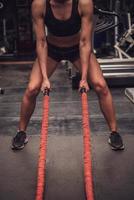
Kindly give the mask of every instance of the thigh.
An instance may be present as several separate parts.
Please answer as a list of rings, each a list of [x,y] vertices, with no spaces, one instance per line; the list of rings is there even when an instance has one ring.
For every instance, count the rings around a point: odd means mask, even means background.
[[[33,65],[33,66],[30,76],[29,84],[36,87],[40,88],[41,86],[41,85],[43,78],[41,70],[39,64],[38,59],[36,59]],[[55,70],[57,66],[57,62],[52,59],[49,57],[48,56],[47,65],[47,74],[49,79]]]
[[[102,83],[103,83],[104,85],[105,81],[100,65],[97,60],[95,55],[93,54],[95,53],[92,53],[89,61],[89,79],[92,85],[93,84]]]
[[[97,82],[101,82],[105,83],[105,79],[104,79],[102,71],[98,62],[95,55],[92,53],[89,60],[88,76],[88,78],[87,76],[89,82],[93,85],[99,83]],[[73,63],[76,68],[76,69],[80,71],[81,74],[82,70],[81,72],[81,66],[80,59],[77,60]]]

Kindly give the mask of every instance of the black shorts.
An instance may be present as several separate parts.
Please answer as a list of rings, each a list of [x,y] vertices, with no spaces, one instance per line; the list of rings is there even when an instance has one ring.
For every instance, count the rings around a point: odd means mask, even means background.
[[[48,56],[55,60],[55,61],[60,62],[62,60],[67,60],[73,63],[75,61],[79,58],[79,44],[71,47],[58,47],[54,45],[50,44],[47,40],[48,52]]]

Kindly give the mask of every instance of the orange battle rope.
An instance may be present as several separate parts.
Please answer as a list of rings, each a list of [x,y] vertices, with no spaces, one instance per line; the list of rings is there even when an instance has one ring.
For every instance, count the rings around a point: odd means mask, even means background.
[[[82,118],[83,130],[83,134],[84,152],[84,176],[85,186],[86,196],[87,200],[94,200],[93,185],[92,168],[91,151],[91,144],[90,127],[89,120],[88,105],[87,94],[85,88],[82,88],[81,91],[82,109]]]
[[[49,91],[47,88],[44,92],[43,107],[42,125],[41,131],[40,146],[39,158],[38,165],[38,170],[37,183],[36,196],[36,200],[43,200],[44,191],[45,185],[45,177],[46,163],[46,159],[47,143],[48,127],[48,123],[49,107]]]

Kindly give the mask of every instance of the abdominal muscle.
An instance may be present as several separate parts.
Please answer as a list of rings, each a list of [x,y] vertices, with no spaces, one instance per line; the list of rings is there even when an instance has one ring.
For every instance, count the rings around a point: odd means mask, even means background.
[[[55,36],[48,32],[47,35],[47,40],[49,43],[58,47],[69,47],[74,46],[79,44],[80,36],[80,32],[76,34],[71,36],[67,36],[61,37]]]

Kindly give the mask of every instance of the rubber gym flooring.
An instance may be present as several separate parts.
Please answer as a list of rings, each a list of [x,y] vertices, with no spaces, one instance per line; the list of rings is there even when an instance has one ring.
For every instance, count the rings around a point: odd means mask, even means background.
[[[78,91],[71,89],[71,82],[68,78],[66,71],[63,66],[59,66],[51,79],[52,89],[50,97],[49,132],[48,142],[46,179],[45,200],[85,200],[83,170],[83,147],[81,109],[81,101]],[[35,196],[36,185],[37,165],[39,149],[39,140],[42,111],[42,94],[38,95],[36,108],[27,130],[29,137],[29,141],[24,150],[17,152],[13,152],[10,147],[12,137],[16,133],[19,117],[20,104],[28,81],[29,74],[31,69],[31,65],[26,65],[0,65],[0,87],[5,88],[5,94],[0,96],[0,200],[33,200]],[[88,93],[91,127],[93,175],[94,185],[95,200],[134,200],[134,158],[133,154],[134,150],[134,106],[124,95],[124,88],[112,88],[111,91],[113,96],[119,130],[123,137],[126,149],[119,152],[112,151],[107,142],[109,134],[108,128],[99,107],[97,96],[93,90]]]

